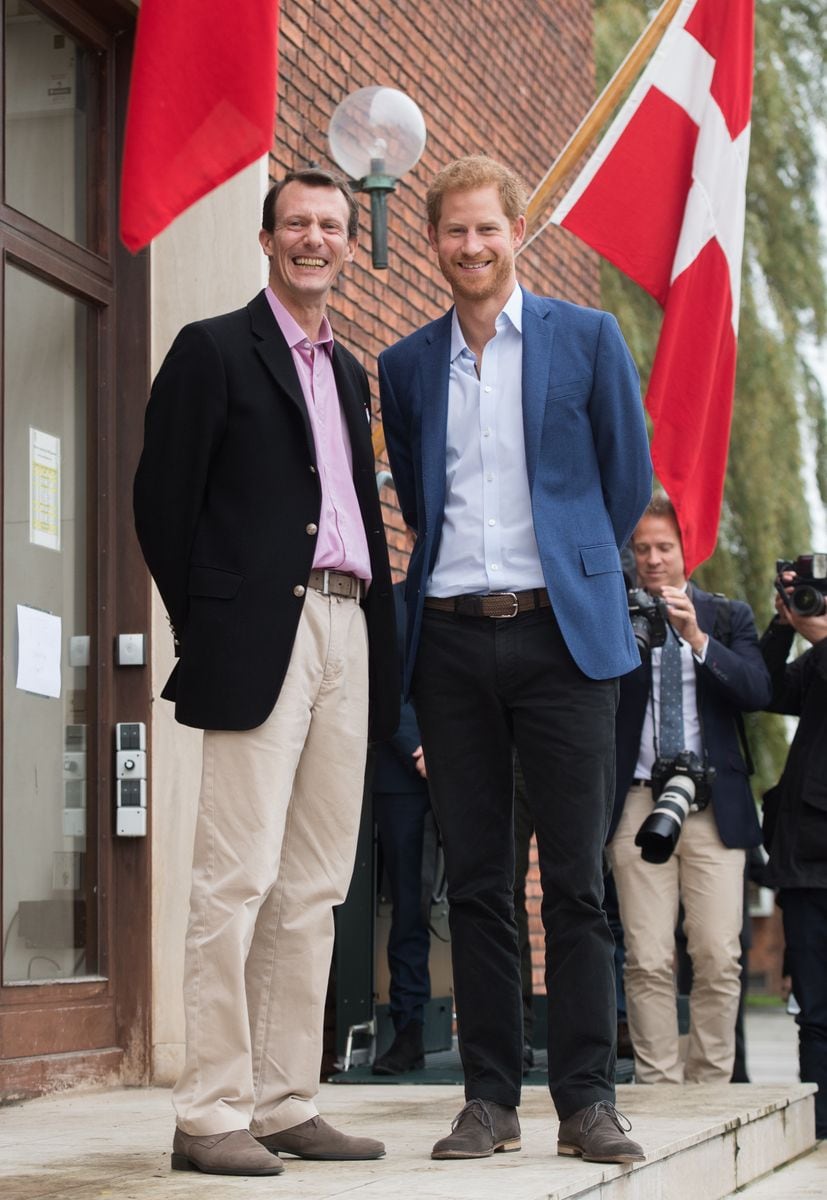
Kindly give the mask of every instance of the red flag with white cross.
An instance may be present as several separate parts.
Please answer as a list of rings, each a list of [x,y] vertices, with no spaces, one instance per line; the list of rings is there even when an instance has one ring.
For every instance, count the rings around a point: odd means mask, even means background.
[[[754,0],[684,0],[634,89],[587,164],[553,214],[552,220],[577,235],[649,292],[664,307],[664,318],[645,402],[653,422],[652,454],[655,470],[678,513],[688,573],[713,552],[717,536],[728,449],[734,387],[752,91]]]
[[[121,238],[132,252],[140,250],[191,204],[267,152],[272,144],[276,109],[278,0],[141,0],[127,116],[121,194]]]

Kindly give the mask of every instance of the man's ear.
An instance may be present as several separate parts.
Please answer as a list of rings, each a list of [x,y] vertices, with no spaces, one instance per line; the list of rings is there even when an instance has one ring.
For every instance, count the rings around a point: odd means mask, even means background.
[[[526,219],[524,215],[520,215],[514,222],[512,228],[512,245],[515,250],[521,245],[524,240],[526,231]]]
[[[272,243],[273,235],[268,231],[262,228],[259,233],[259,241],[265,255],[268,257],[272,257]]]
[[[429,223],[427,227],[427,236],[432,249],[436,252],[438,248],[437,236],[437,232],[434,226]]]

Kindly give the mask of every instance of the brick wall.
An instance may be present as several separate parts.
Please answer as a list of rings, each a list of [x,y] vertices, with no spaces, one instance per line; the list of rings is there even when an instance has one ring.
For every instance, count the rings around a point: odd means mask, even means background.
[[[414,99],[424,114],[429,139],[421,161],[389,199],[389,270],[371,270],[369,201],[362,196],[361,246],[355,263],[346,269],[330,305],[333,329],[363,362],[372,380],[374,406],[378,410],[375,361],[379,351],[445,310],[451,299],[430,251],[425,233],[424,198],[430,179],[443,164],[463,154],[485,152],[517,169],[531,190],[538,183],[586,111],[593,97],[592,0],[492,0],[488,2],[409,0],[281,0],[279,101],[272,174],[313,162],[333,169],[325,132],[334,107],[351,91],[376,84],[399,88]],[[590,305],[600,302],[596,256],[568,235],[553,227],[519,258],[519,280],[532,290]],[[534,847],[527,888],[536,991],[543,991],[543,936],[539,916],[540,887]],[[401,517],[394,505],[394,493],[384,489],[382,497],[395,577],[403,575],[407,553]]]

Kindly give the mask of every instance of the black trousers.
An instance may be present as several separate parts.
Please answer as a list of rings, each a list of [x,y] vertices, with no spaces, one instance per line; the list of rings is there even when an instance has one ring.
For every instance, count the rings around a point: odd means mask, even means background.
[[[819,1089],[815,1098],[816,1138],[827,1139],[827,888],[784,888],[780,892],[786,949],[786,960],[790,970],[793,994],[801,1007],[796,1019],[799,1029],[800,1078],[804,1082],[815,1082]]]
[[[441,828],[446,864],[459,1041],[467,1095],[511,1106],[519,1104],[522,1075],[522,995],[514,905],[513,751],[519,755],[537,837],[543,898],[549,1023],[549,1087],[560,1120],[597,1100],[613,1100],[616,1031],[613,941],[602,907],[602,857],[614,793],[614,727],[618,690],[617,680],[591,681],[573,662],[549,608],[506,619],[472,618],[426,609],[413,680],[413,693],[428,769],[431,798]]]

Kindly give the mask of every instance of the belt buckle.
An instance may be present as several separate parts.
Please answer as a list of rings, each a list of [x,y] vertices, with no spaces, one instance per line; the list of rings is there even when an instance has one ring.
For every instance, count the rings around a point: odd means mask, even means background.
[[[512,612],[500,614],[492,614],[492,619],[513,619],[519,613],[519,602],[516,593],[512,592],[501,592],[497,593],[490,593],[491,596],[504,597],[511,597],[514,607]]]
[[[325,595],[330,595],[330,572],[327,568],[323,569],[322,594]]]

